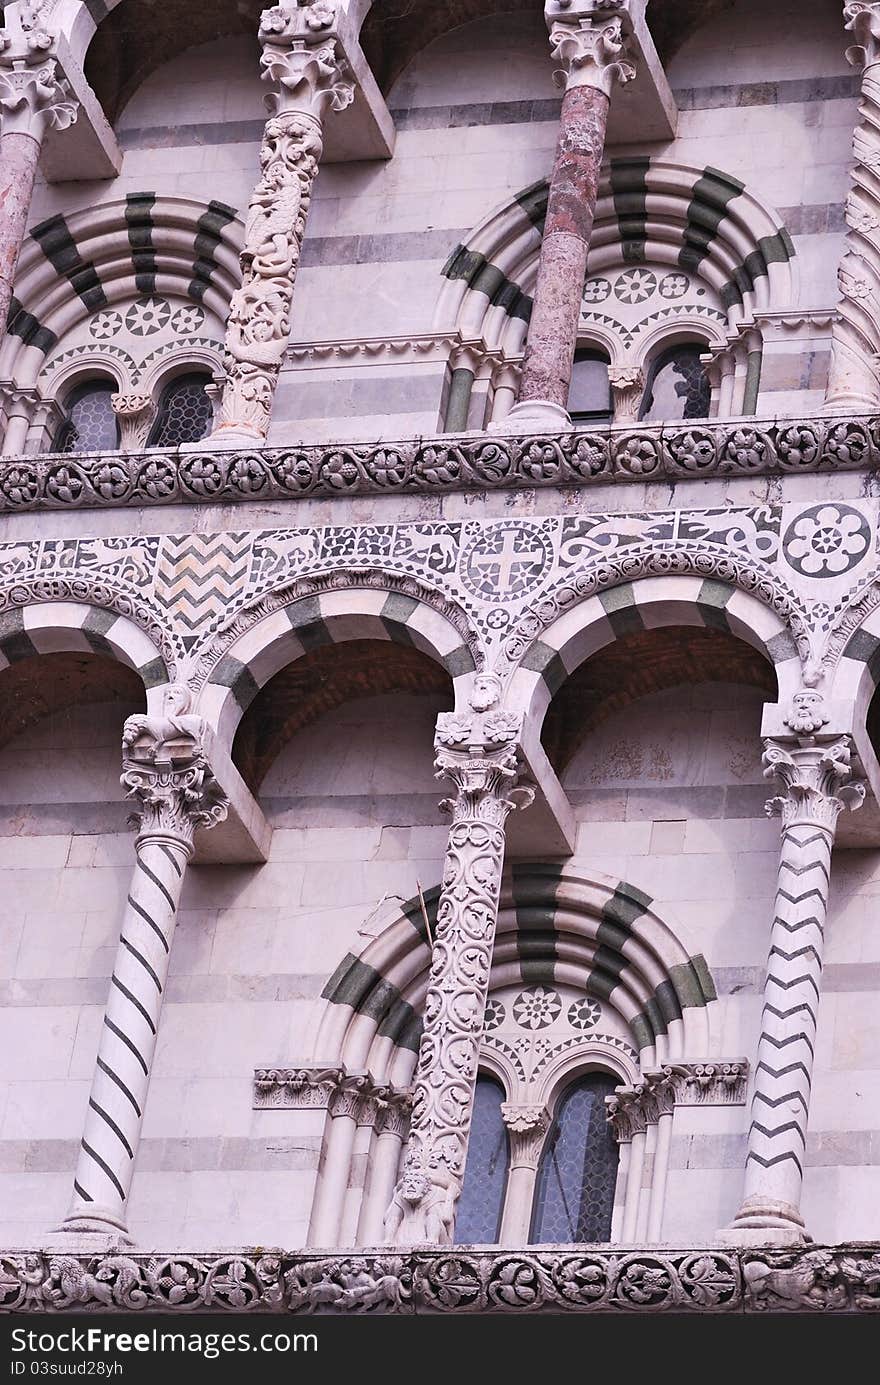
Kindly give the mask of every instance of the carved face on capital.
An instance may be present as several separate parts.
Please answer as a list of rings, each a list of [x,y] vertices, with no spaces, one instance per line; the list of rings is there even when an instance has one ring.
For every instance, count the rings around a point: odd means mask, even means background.
[[[501,681],[497,674],[484,672],[476,676],[469,699],[469,703],[473,710],[479,713],[485,712],[496,705],[500,699],[501,693]]]
[[[189,689],[180,684],[170,684],[166,690],[164,696],[164,710],[171,715],[183,713],[189,709],[191,695]]]
[[[793,695],[791,711],[785,722],[796,733],[811,734],[821,729],[829,720],[824,710],[824,697],[818,690],[810,688],[802,688]]]

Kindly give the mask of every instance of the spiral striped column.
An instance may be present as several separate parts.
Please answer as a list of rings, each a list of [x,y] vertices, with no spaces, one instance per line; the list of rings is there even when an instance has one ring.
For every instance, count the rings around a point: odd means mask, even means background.
[[[765,774],[782,784],[783,795],[768,802],[768,811],[782,815],[781,851],[753,1091],[743,1203],[733,1225],[735,1229],[776,1230],[800,1237],[805,1235],[800,1203],[820,991],[831,858],[838,814],[844,806],[858,806],[864,795],[860,785],[849,785],[851,750],[847,739],[819,744],[791,746],[768,740],[764,756]]]
[[[142,826],[135,843],[136,859],[126,903],[102,1027],[75,1177],[72,1203],[62,1230],[127,1236],[126,1210],[147,1098],[179,900],[197,826],[209,826],[225,816],[226,805],[211,774],[200,743],[177,742],[175,759],[158,757],[169,748],[160,741],[157,758],[146,761],[133,756],[126,763],[122,781],[130,795],[140,800]],[[156,742],[147,740],[152,754]]]

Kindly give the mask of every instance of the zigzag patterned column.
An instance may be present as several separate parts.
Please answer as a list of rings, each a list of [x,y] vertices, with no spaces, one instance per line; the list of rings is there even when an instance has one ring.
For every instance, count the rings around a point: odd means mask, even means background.
[[[130,1188],[148,1090],[179,899],[196,826],[210,827],[226,816],[227,804],[206,761],[210,730],[202,718],[181,714],[189,693],[177,687],[168,692],[164,717],[131,717],[124,726],[122,782],[129,796],[138,799],[140,830],[135,842],[136,860],[124,915],[105,1013],[75,1179],[73,1201],[63,1231],[101,1233],[118,1239],[127,1235],[125,1205]]]
[[[845,252],[838,273],[838,285],[842,296],[832,334],[832,352],[825,404],[827,411],[870,412],[880,407],[880,210],[880,2],[859,0],[844,5],[845,26],[857,40],[845,53],[851,65],[862,68],[860,119],[854,131],[852,186],[846,202],[847,235]]]
[[[795,708],[787,723],[798,735],[794,741],[766,740],[763,759],[765,777],[776,781],[783,792],[767,804],[768,812],[782,815],[782,843],[753,1094],[743,1203],[733,1225],[734,1230],[775,1231],[803,1239],[805,1227],[799,1210],[820,988],[831,857],[838,815],[844,807],[859,807],[864,797],[864,786],[851,783],[851,747],[849,738],[812,734],[826,723],[819,695],[807,690],[795,696]]]
[[[453,818],[448,841],[413,1095],[411,1127],[402,1172],[384,1222],[386,1244],[451,1244],[455,1213],[464,1174],[500,894],[505,844],[505,822],[512,808],[526,805],[534,798],[532,789],[518,786],[518,745],[522,718],[496,708],[501,684],[494,675],[479,675],[470,700],[475,716],[439,715],[435,740],[437,777],[451,779],[457,794],[445,804]]]

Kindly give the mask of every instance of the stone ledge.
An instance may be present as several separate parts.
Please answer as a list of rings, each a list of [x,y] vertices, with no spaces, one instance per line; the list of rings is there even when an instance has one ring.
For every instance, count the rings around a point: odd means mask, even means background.
[[[175,504],[225,503],[373,494],[400,495],[672,480],[845,471],[880,468],[880,417],[874,415],[770,420],[744,419],[556,433],[501,435],[481,433],[451,434],[376,443],[337,443],[260,447],[244,451],[206,450],[167,453],[155,449],[137,453],[52,454],[0,459],[0,513]]]
[[[405,1251],[391,1249],[289,1254],[275,1248],[255,1248],[212,1253],[160,1252],[76,1253],[73,1235],[71,1252],[25,1250],[0,1253],[0,1313],[50,1313],[91,1309],[176,1313],[228,1310],[294,1314],[337,1313],[433,1314],[444,1313],[653,1313],[874,1312],[880,1309],[880,1243],[790,1248],[602,1248],[577,1246],[511,1250],[459,1248]]]

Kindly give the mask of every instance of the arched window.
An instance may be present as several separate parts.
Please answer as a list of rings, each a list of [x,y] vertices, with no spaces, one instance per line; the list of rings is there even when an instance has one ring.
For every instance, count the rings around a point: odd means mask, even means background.
[[[531,1241],[535,1244],[573,1244],[603,1242],[609,1240],[618,1160],[617,1146],[606,1120],[605,1096],[611,1095],[619,1080],[607,1074],[591,1073],[575,1082],[562,1097],[546,1141],[538,1173],[532,1221]]]
[[[481,1075],[477,1080],[462,1194],[458,1206],[455,1227],[456,1244],[493,1244],[498,1241],[508,1173],[509,1151],[507,1131],[502,1118],[501,1107],[505,1095],[501,1084],[493,1078]]]
[[[641,421],[666,421],[708,417],[711,398],[711,389],[706,372],[700,358],[707,348],[701,343],[690,342],[678,344],[660,353],[651,364],[640,414]]]
[[[574,357],[568,403],[570,417],[574,423],[599,425],[611,423],[613,413],[607,359],[595,350],[578,348]]]
[[[54,450],[60,452],[117,450],[119,446],[119,429],[118,420],[111,403],[111,396],[117,392],[117,385],[111,380],[97,377],[74,388],[65,401],[65,418],[55,435]]]
[[[180,444],[199,441],[209,430],[212,418],[212,406],[205,389],[210,379],[205,375],[195,372],[175,377],[162,392],[157,416],[147,442],[147,446],[172,447]]]

